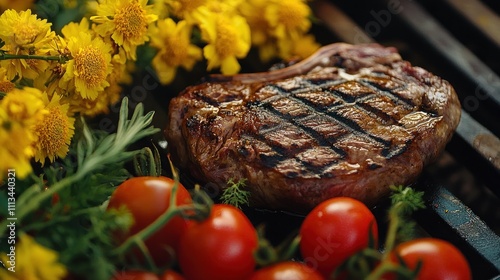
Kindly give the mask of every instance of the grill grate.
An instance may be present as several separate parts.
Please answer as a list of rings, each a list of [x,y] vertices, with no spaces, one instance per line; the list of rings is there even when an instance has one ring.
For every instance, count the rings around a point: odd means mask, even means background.
[[[336,5],[337,1],[320,1],[314,4],[315,13],[331,32],[330,37],[332,41],[342,41],[350,43],[360,43],[377,42],[388,45],[394,45],[400,49],[404,58],[419,66],[426,68],[450,81],[454,86],[461,100],[463,109],[461,121],[454,137],[441,158],[424,172],[420,184],[425,184],[427,191],[427,209],[416,214],[415,218],[426,234],[452,241],[465,253],[472,266],[474,279],[500,279],[500,204],[498,198],[500,194],[500,141],[497,136],[500,131],[498,121],[500,105],[500,79],[497,72],[500,50],[500,18],[493,8],[479,1],[444,0],[418,3],[410,0],[390,1],[353,1]],[[451,27],[457,25],[456,20],[460,20],[459,26],[467,26],[462,29],[480,33],[480,36],[459,34]],[[453,22],[446,22],[451,9],[454,13]],[[463,180],[465,174],[469,174],[472,184]],[[491,61],[490,57],[496,57],[496,61]]]

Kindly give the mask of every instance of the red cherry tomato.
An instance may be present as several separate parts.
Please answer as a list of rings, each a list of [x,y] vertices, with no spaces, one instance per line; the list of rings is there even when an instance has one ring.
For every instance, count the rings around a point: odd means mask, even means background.
[[[167,270],[161,275],[160,280],[184,280],[185,278],[180,274],[172,270]]]
[[[399,244],[394,250],[390,260],[397,262],[396,254],[400,256],[411,270],[415,268],[419,260],[422,261],[422,266],[417,278],[424,280],[467,280],[472,279],[470,267],[464,255],[452,244],[444,240],[433,238],[419,238]],[[392,277],[384,277],[388,279]]]
[[[188,279],[192,280],[203,279],[215,279],[219,280],[232,279],[238,280],[247,278],[253,271],[255,266],[255,262],[253,254],[258,245],[258,237],[255,229],[243,212],[237,208],[229,205],[217,204],[212,207],[210,216],[205,220],[198,223],[194,223],[182,237],[179,245],[178,262],[184,276]]]
[[[355,199],[347,197],[337,197],[322,202],[307,215],[302,224],[300,230],[301,239],[300,246],[300,251],[304,260],[308,265],[322,273],[325,277],[329,277],[333,271],[349,257],[355,253],[365,248],[369,245],[370,233],[376,243],[378,240],[378,227],[374,216],[370,210],[361,202]]]
[[[266,267],[262,268],[257,271],[251,276],[249,280],[323,280],[324,278],[320,273],[314,270],[305,264],[291,261],[287,261],[279,263]]]
[[[121,241],[145,228],[158,218],[162,214],[166,211],[170,204],[171,193],[174,185],[174,180],[166,177],[135,177],[127,180],[117,187],[110,199],[108,209],[117,209],[123,206],[127,207],[134,219],[134,223],[127,234],[120,236]],[[186,230],[190,223],[181,217],[175,217],[146,240],[145,243],[152,257],[158,265],[164,265],[171,260],[171,252],[169,252],[168,247],[176,251],[180,237]],[[176,195],[176,205],[182,205],[191,203],[191,198],[189,192],[179,183]]]
[[[124,271],[118,272],[113,276],[112,280],[159,280],[158,276],[155,274],[151,272],[130,270],[131,271]]]

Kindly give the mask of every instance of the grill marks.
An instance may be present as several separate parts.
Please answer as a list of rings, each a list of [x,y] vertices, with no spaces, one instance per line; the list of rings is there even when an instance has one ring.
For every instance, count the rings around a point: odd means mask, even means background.
[[[297,169],[305,175],[324,177],[332,176],[330,170],[350,156],[346,150],[352,141],[358,141],[366,147],[379,150],[381,155],[387,159],[404,152],[411,140],[411,135],[406,135],[400,130],[402,141],[394,142],[390,137],[391,131],[381,131],[380,127],[398,127],[398,119],[405,114],[411,112],[415,106],[411,101],[394,92],[401,89],[405,86],[387,78],[370,77],[359,77],[355,80],[296,79],[292,81],[280,82],[267,85],[258,91],[268,93],[269,98],[251,103],[249,110],[261,120],[265,120],[263,125],[256,131],[243,136],[243,145],[250,145],[259,152],[262,164],[267,167],[280,169],[289,179],[298,176]],[[369,168],[378,168],[375,163]],[[389,112],[387,108],[394,109]]]

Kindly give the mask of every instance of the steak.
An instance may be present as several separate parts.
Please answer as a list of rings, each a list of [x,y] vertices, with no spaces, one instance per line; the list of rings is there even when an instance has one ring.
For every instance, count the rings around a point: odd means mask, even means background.
[[[415,181],[425,166],[433,161],[445,148],[459,122],[461,109],[456,93],[448,82],[402,59],[395,48],[372,44],[353,45],[342,43],[336,43],[322,48],[310,57],[286,68],[262,73],[241,74],[232,76],[213,75],[202,83],[188,87],[170,102],[168,121],[165,133],[173,160],[202,184],[215,183],[220,189],[225,188],[228,180],[246,179],[247,187],[251,194],[251,204],[256,207],[301,212],[307,211],[326,199],[339,196],[354,197],[372,206],[389,194],[391,185],[406,185]]]

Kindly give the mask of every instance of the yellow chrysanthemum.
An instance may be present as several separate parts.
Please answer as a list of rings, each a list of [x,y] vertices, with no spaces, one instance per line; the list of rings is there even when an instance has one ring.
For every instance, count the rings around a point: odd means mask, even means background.
[[[0,39],[4,41],[5,45],[1,49],[9,54],[40,55],[47,55],[52,47],[51,41],[55,38],[55,34],[51,29],[51,24],[44,20],[38,19],[36,15],[31,14],[31,10],[17,12],[14,10],[6,10],[0,17]],[[35,78],[48,67],[49,63],[47,61],[31,59],[13,59],[0,61],[0,66],[7,69],[7,76],[9,80],[25,77],[31,79]]]
[[[15,273],[5,269],[0,269],[0,278],[4,280],[56,280],[63,279],[67,274],[67,270],[64,265],[58,262],[58,256],[57,252],[43,246],[38,243],[31,237],[26,234],[21,234],[20,239],[16,248],[16,252]],[[7,269],[10,267],[9,258],[5,253],[0,258]]]
[[[0,108],[0,159],[0,181],[3,179],[8,169],[16,169],[16,176],[23,178],[27,176],[32,170],[30,161],[34,154],[33,149],[31,145],[34,140],[34,136],[31,131],[26,128],[25,126],[18,122],[10,120],[7,113],[3,108]]]
[[[200,8],[195,16],[202,33],[202,39],[208,43],[203,49],[203,53],[208,62],[208,70],[215,68],[220,66],[222,74],[234,74],[239,72],[240,66],[236,58],[244,58],[247,54],[250,48],[250,29],[246,21],[242,16],[236,15],[230,15],[214,13],[209,10]]]
[[[15,88],[15,84],[13,83],[7,78],[6,73],[6,69],[4,68],[0,68],[0,92],[5,93],[7,93],[11,91]]]
[[[17,12],[14,10],[6,10],[0,17],[0,38],[8,45],[12,46],[14,51],[31,48],[38,49],[45,47],[55,36],[55,34],[51,29],[51,23],[49,23],[45,20],[38,19],[36,15],[32,14],[30,9],[26,11]]]
[[[159,50],[152,62],[153,67],[157,73],[162,84],[168,84],[175,78],[177,67],[181,66],[188,70],[191,70],[196,62],[202,58],[202,52],[200,48],[192,44],[190,40],[192,27],[188,25],[186,21],[182,20],[176,24],[171,18],[166,18],[168,19],[158,21],[157,24],[154,35],[152,38],[151,45]]]
[[[137,46],[141,45],[149,40],[148,32],[150,24],[157,20],[158,16],[154,14],[152,5],[147,5],[148,0],[104,0],[99,5],[96,10],[97,15],[90,18],[93,22],[97,23],[95,29],[97,33],[104,37],[110,36],[118,46],[122,47],[128,59],[136,60],[136,52]]]
[[[32,170],[30,161],[34,154],[34,150],[32,145],[35,139],[33,132],[33,128],[44,116],[47,112],[44,108],[44,104],[42,100],[42,94],[39,90],[32,88],[19,89],[15,88],[6,95],[0,102],[0,159],[0,181],[8,169],[15,168],[17,177],[23,178],[29,174]]]
[[[62,27],[61,32],[64,37],[64,38],[68,39],[72,37],[78,36],[81,32],[84,33],[89,33],[93,35],[93,31],[94,30],[90,29],[90,24],[89,20],[85,17],[83,17],[79,23],[75,22],[70,22],[64,26]]]
[[[172,14],[177,17],[181,19],[189,19],[193,13],[194,12],[200,7],[204,5],[209,1],[207,0],[164,0],[164,1],[170,8]]]
[[[29,127],[33,125],[39,121],[41,108],[42,110],[44,106],[42,99],[43,96],[41,91],[35,88],[23,87],[25,88],[19,89],[15,88],[10,92],[1,100],[0,107],[4,109],[11,122],[12,121],[18,122],[27,127]]]
[[[101,92],[97,98],[93,100],[82,98],[81,95],[73,95],[65,97],[64,100],[70,104],[70,113],[78,113],[85,116],[93,117],[102,114],[109,113],[109,107],[120,100],[122,89],[121,84],[131,84],[131,78],[127,70],[128,64],[122,64],[117,58],[112,60],[113,71],[108,77],[109,86],[107,87],[105,91]]]
[[[35,147],[35,160],[39,162],[43,165],[47,157],[53,163],[56,157],[60,158],[64,158],[68,152],[70,143],[74,133],[74,126],[75,118],[68,116],[69,104],[60,104],[60,96],[56,94],[52,98],[49,103],[48,99],[45,95],[44,102],[47,104],[45,108],[48,112],[41,121],[34,126],[34,133],[36,138]]]
[[[240,5],[246,1],[240,0],[208,0],[204,6],[205,6],[211,11],[215,13],[219,13],[232,14],[239,13],[237,10]]]
[[[78,37],[73,37],[69,38],[68,47],[67,47],[71,54],[72,59],[65,64],[65,72],[58,85],[71,91],[73,86],[77,94],[80,94],[83,98],[94,99],[109,85],[107,79],[112,70],[111,59],[111,55],[112,49],[110,45],[105,43],[101,38],[97,37],[92,39],[90,34],[86,33],[80,33]]]
[[[293,38],[297,38],[308,31],[311,26],[311,22],[308,18],[311,13],[311,9],[307,4],[305,0],[291,0],[285,1],[277,0],[273,0],[268,6],[264,15],[273,30],[275,36],[280,39],[289,37]]]
[[[268,0],[248,0],[241,4],[240,8],[240,12],[246,19],[249,25],[251,30],[251,34],[252,44],[257,46],[261,46],[269,42],[269,38],[273,35],[270,34],[271,28],[269,23],[264,16],[266,9],[269,5]]]

